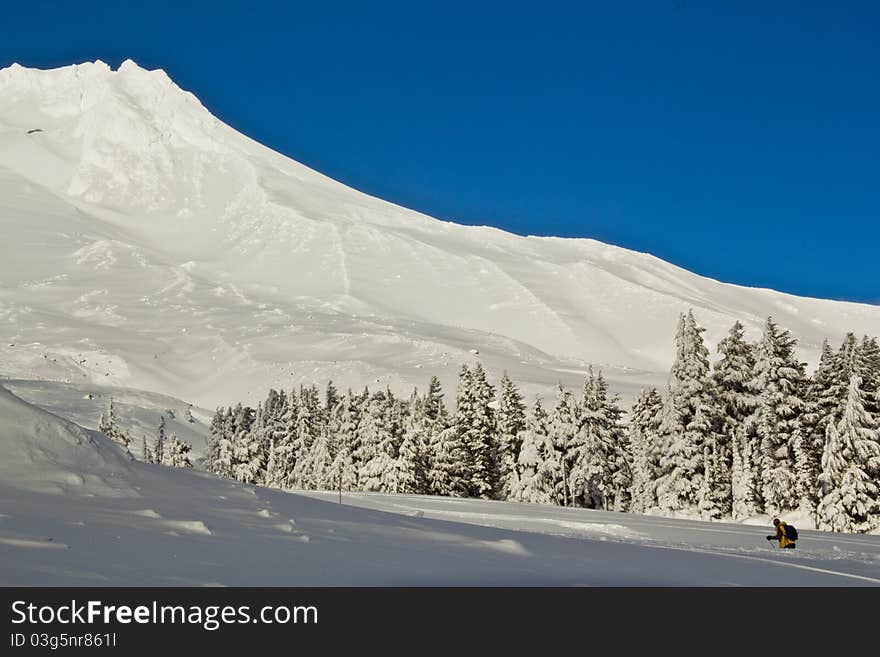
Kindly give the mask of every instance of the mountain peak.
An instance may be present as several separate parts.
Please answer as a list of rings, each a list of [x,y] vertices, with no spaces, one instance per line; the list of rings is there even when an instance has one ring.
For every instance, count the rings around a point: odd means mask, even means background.
[[[173,92],[187,97],[191,100],[196,99],[193,95],[180,89],[162,69],[147,70],[128,57],[115,70],[108,64],[100,59],[51,69],[30,68],[16,62],[0,70],[0,89],[10,100],[21,101],[23,96],[31,96],[43,107],[48,101],[55,102],[80,96],[103,97],[108,89],[114,89],[136,97],[140,101],[147,101],[157,96],[156,91]],[[0,111],[11,102],[0,102]],[[89,109],[87,105],[80,105],[79,110]]]
[[[143,71],[147,70],[137,64],[133,59],[127,58],[121,64],[118,69],[119,72],[123,72],[131,70],[139,71]]]
[[[38,148],[48,149],[59,164],[52,179],[39,181],[63,193],[93,203],[125,211],[170,209],[179,199],[193,197],[200,158],[223,150],[222,140],[213,135],[219,122],[205,109],[194,95],[179,88],[162,69],[147,70],[130,58],[124,60],[115,71],[101,60],[53,69],[27,68],[17,64],[0,71],[0,133],[7,128],[12,134],[9,139],[20,139],[22,135],[40,134],[40,139],[29,138],[20,144],[35,161],[46,157],[33,151]],[[8,165],[18,168],[14,161]]]

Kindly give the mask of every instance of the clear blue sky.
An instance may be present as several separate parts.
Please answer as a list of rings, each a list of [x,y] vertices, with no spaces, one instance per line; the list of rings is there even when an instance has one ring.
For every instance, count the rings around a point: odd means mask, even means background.
[[[6,3],[0,28],[0,67],[14,62],[44,68],[101,58],[115,68],[127,57],[148,68],[163,67],[180,86],[195,93],[215,115],[253,138],[360,190],[450,221],[492,225],[521,234],[585,236],[653,254],[701,274],[731,282],[775,288],[798,294],[880,303],[880,2],[776,2],[661,0],[650,2],[437,2],[429,9],[416,2],[238,2],[73,2]]]

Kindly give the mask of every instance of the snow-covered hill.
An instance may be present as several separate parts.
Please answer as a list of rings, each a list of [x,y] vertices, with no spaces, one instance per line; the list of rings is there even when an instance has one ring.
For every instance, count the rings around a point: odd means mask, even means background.
[[[130,484],[131,455],[99,433],[85,429],[25,402],[0,386],[0,484],[6,488],[62,498],[81,495],[93,496],[130,497],[136,495]],[[23,493],[18,492],[2,496],[13,507]]]
[[[209,408],[237,400],[256,402],[267,389],[333,379],[339,386],[390,385],[401,392],[438,374],[449,393],[461,363],[478,356],[493,376],[505,369],[532,394],[558,382],[579,387],[588,362],[604,367],[614,389],[628,396],[644,383],[663,383],[673,355],[672,338],[678,314],[692,307],[713,346],[737,318],[744,322],[752,339],[768,314],[799,337],[802,359],[814,363],[823,338],[838,342],[846,330],[880,335],[880,307],[802,298],[767,290],[739,287],[700,277],[656,258],[590,240],[522,237],[494,229],[442,222],[355,191],[254,142],[213,117],[192,94],[182,91],[161,71],[147,71],[128,60],[115,71],[99,61],[44,72],[15,65],[0,71],[0,316],[0,374],[11,378],[122,386],[160,392]]]
[[[112,397],[117,428],[131,438],[131,453],[138,459],[142,456],[142,437],[146,437],[148,444],[152,447],[160,420],[164,417],[167,436],[173,434],[192,446],[191,456],[197,463],[207,450],[211,411],[188,405],[172,397],[153,392],[116,387],[52,381],[24,380],[8,380],[0,378],[0,385],[23,400],[83,427],[97,427],[101,414],[107,412],[109,402]]]
[[[0,586],[262,585],[267,586],[457,585],[848,586],[880,585],[880,536],[835,535],[804,531],[797,552],[775,549],[763,539],[768,527],[698,522],[536,505],[411,496],[344,494],[340,505],[334,493],[297,494],[242,484],[197,472],[132,461],[121,446],[26,403],[0,386]]]

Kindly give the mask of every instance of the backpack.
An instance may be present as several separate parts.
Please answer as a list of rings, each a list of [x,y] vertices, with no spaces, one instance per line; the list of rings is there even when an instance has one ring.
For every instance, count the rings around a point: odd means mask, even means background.
[[[785,534],[787,539],[793,541],[798,540],[798,533],[796,528],[793,525],[785,523]]]

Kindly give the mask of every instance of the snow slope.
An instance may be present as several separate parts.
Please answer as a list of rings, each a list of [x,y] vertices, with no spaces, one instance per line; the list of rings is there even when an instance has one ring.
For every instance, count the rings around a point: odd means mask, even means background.
[[[79,495],[94,496],[129,497],[135,495],[128,478],[131,456],[99,433],[85,429],[24,402],[0,385],[0,480],[3,486],[46,496],[66,498]],[[13,505],[21,498],[19,494],[3,496]],[[46,501],[50,505],[60,504],[57,498]]]
[[[753,339],[770,313],[800,339],[802,358],[814,363],[823,338],[838,342],[846,330],[880,335],[880,307],[802,298],[767,290],[739,287],[700,277],[656,258],[586,239],[521,237],[488,227],[468,227],[440,221],[355,191],[258,144],[214,118],[193,95],[180,89],[161,71],[147,71],[127,60],[115,71],[100,61],[44,71],[14,65],[0,72],[0,274],[0,372],[9,377],[155,390],[209,408],[239,400],[255,403],[268,389],[332,379],[340,386],[387,385],[404,392],[438,374],[449,392],[461,363],[478,356],[493,376],[505,369],[531,393],[545,392],[558,381],[579,387],[588,362],[604,367],[614,389],[628,396],[645,383],[663,384],[673,353],[671,340],[679,313],[693,307],[711,346],[740,318]]]
[[[5,380],[0,377],[0,384],[21,399],[83,427],[96,428],[102,413],[106,412],[111,396],[113,400],[117,428],[129,435],[132,440],[130,448],[134,457],[140,459],[142,455],[142,437],[146,436],[148,445],[152,448],[161,418],[165,418],[167,435],[176,434],[178,438],[192,445],[191,458],[197,460],[205,454],[210,433],[209,428],[212,411],[196,407],[190,408],[188,404],[168,396],[141,390],[85,384],[30,380]],[[188,421],[187,410],[191,414],[193,422]]]
[[[880,585],[880,537],[804,533],[797,552],[773,550],[763,538],[768,528],[704,523],[521,504],[408,496],[344,494],[344,505],[337,502],[334,493],[293,494],[219,479],[197,472],[131,461],[120,446],[28,404],[0,387],[0,535],[0,585],[255,585],[274,586],[297,585],[445,585],[856,586]]]

